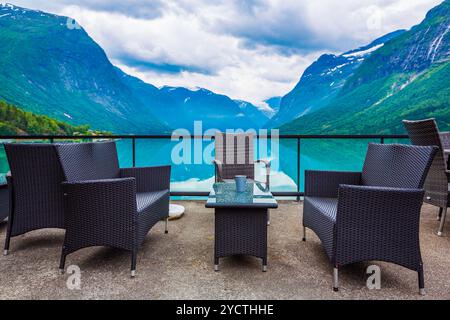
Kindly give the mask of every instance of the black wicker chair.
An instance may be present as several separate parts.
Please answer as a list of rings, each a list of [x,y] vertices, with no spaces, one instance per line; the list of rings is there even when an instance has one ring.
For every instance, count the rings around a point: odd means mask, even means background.
[[[11,237],[21,235],[34,230],[46,228],[57,228],[64,229],[64,214],[63,191],[60,183],[65,179],[60,165],[54,145],[48,144],[5,144],[5,148],[11,172],[7,177],[9,196],[9,213],[6,239],[4,249],[4,255],[8,255]]]
[[[335,172],[305,171],[305,196],[303,213],[304,241],[306,241],[306,228],[312,229],[319,237],[331,262],[334,266],[333,279],[333,289],[338,292],[338,269],[343,266],[354,263],[374,260],[394,263],[418,272],[420,293],[424,295],[424,276],[419,241],[419,231],[420,215],[424,192],[422,186],[436,151],[435,147],[422,147],[399,145],[386,145],[370,144],[362,173],[356,172]]]
[[[216,182],[220,182],[227,180],[234,179],[236,175],[245,175],[249,180],[254,180],[255,174],[255,163],[263,163],[266,168],[266,185],[270,188],[270,160],[254,160],[254,134],[226,134],[218,131],[215,136],[215,159],[213,160],[216,170]]]
[[[102,143],[91,143],[59,145],[57,149],[66,180],[63,184],[65,203],[66,234],[60,262],[60,271],[64,272],[66,256],[80,249],[93,246],[107,246],[131,251],[131,276],[135,277],[137,251],[149,231],[159,220],[166,219],[166,232],[169,213],[170,179],[170,166],[142,168],[119,169],[117,153],[115,142],[104,142]]]
[[[450,171],[447,167],[447,160],[443,150],[450,149],[450,132],[439,133],[437,125],[434,119],[428,119],[417,121],[403,121],[404,125],[408,132],[411,141],[414,145],[425,146],[437,146],[439,149],[435,157],[424,185],[425,193],[424,201],[429,204],[439,207],[438,220],[440,224],[437,234],[442,237],[448,209],[450,205]]]
[[[264,164],[266,171],[266,179],[265,184],[268,190],[270,190],[270,174],[271,164],[269,160],[264,159],[254,160],[254,141],[255,135],[251,133],[240,133],[234,134],[219,132],[217,132],[215,136],[215,158],[213,162],[215,166],[215,182],[223,182],[229,180],[234,180],[235,176],[240,175],[244,175],[250,180],[255,180],[255,164],[260,163]],[[268,210],[267,219],[269,226],[270,224],[270,214]]]

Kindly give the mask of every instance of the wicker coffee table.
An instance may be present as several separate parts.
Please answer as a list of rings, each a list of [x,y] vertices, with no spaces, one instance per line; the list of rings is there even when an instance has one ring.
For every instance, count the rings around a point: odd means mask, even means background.
[[[236,255],[247,255],[256,257],[262,259],[262,269],[264,273],[267,269],[267,234],[268,210],[278,208],[277,202],[267,188],[265,184],[249,182],[246,186],[246,191],[241,193],[236,192],[236,186],[234,182],[223,182],[221,183],[215,183],[206,204],[206,208],[215,208],[215,238],[214,261],[215,272],[219,270],[219,259],[225,257]]]

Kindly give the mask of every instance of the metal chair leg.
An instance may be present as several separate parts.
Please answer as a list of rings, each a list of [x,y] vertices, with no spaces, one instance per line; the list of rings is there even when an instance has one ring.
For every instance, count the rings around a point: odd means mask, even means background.
[[[438,232],[438,236],[442,236],[443,234],[443,232],[445,225],[446,218],[447,212],[448,209],[446,207],[443,211],[443,213],[441,219],[440,226]]]
[[[217,272],[219,271],[219,258],[215,257],[214,260],[214,271]]]
[[[303,236],[302,241],[305,242],[306,242],[306,228],[307,227],[303,226]]]
[[[424,279],[424,275],[423,268],[420,268],[422,269],[418,271],[419,290],[420,295],[424,295],[426,294],[425,290]]]
[[[137,257],[137,253],[136,251],[132,251],[131,264],[131,277],[135,277],[136,273],[136,265]]]
[[[61,254],[59,270],[60,274],[64,274],[65,270],[65,266],[66,256],[64,249],[63,249]]]
[[[11,237],[10,235],[10,231],[8,227],[6,238],[5,241],[5,243],[3,255],[6,256],[8,255],[9,251]]]
[[[165,234],[168,234],[168,224],[169,218],[166,218],[165,223]]]
[[[339,282],[338,273],[338,269],[336,266],[333,270],[333,290],[334,292],[338,292],[339,290]]]
[[[439,211],[437,218],[437,221],[441,221],[443,210],[442,206],[441,208],[440,206]]]
[[[8,219],[7,229],[5,242],[3,255],[6,256],[8,255],[10,247],[11,236],[12,232],[13,216],[12,211],[13,213],[13,208],[14,202],[12,197],[12,193],[10,191],[10,205]]]

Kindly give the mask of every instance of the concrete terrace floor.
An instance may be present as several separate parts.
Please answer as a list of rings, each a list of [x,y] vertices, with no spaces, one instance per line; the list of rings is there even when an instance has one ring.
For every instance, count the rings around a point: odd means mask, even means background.
[[[204,207],[204,202],[182,202],[186,207],[186,216],[169,224],[169,234],[165,235],[163,222],[154,227],[139,251],[136,278],[130,278],[130,255],[126,252],[108,248],[88,248],[68,256],[66,266],[77,264],[81,269],[81,290],[69,290],[65,284],[69,275],[59,275],[58,268],[60,250],[64,234],[62,230],[44,230],[13,238],[9,256],[0,257],[0,299],[450,299],[450,225],[447,225],[445,237],[439,238],[434,234],[438,225],[436,221],[437,208],[424,205],[421,224],[421,241],[426,272],[425,276],[427,295],[423,297],[418,295],[417,274],[401,267],[386,263],[378,263],[382,270],[382,290],[367,290],[365,270],[370,263],[357,264],[343,268],[340,273],[341,292],[335,293],[331,290],[331,276],[332,268],[316,236],[309,230],[307,243],[302,242],[300,219],[303,204],[294,202],[281,202],[279,210],[272,210],[272,223],[269,228],[268,273],[261,272],[260,259],[248,257],[237,257],[221,259],[221,272],[213,272],[213,236],[214,224],[213,211]],[[7,226],[3,223],[0,227],[0,240],[3,245]]]

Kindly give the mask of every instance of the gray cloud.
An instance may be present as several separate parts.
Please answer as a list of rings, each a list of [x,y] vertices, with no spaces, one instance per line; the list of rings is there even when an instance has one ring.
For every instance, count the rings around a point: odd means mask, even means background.
[[[58,1],[26,0],[11,0],[17,5],[50,12],[75,18],[85,29],[105,50],[109,58],[130,73],[157,85],[202,86],[238,99],[249,100],[256,103],[272,96],[283,95],[293,87],[304,70],[323,52],[343,52],[364,45],[385,34],[398,29],[408,28],[420,22],[428,10],[443,1],[439,0],[245,0],[153,0],[149,1],[129,0],[62,0]]]

